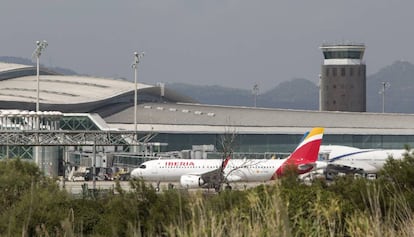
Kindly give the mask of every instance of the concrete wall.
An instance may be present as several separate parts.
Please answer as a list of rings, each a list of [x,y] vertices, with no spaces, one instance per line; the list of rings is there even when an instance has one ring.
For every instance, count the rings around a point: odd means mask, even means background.
[[[366,67],[363,63],[359,65],[322,65],[321,72],[321,111],[338,111],[361,112],[366,112]]]

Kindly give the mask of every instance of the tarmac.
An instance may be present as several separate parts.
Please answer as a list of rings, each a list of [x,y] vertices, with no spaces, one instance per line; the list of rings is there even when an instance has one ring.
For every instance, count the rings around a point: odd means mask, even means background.
[[[115,181],[97,181],[96,180],[95,185],[93,181],[66,181],[65,180],[64,185],[62,181],[60,183],[60,187],[66,189],[69,193],[77,195],[83,193],[84,190],[96,189],[103,190],[114,190],[115,188]],[[130,186],[128,181],[120,181],[121,188],[124,190],[128,191],[130,190]]]
[[[97,189],[98,190],[115,190],[115,181],[95,181],[95,185],[93,181],[66,181],[64,182],[60,181],[60,187],[66,189],[70,193],[76,195],[81,195],[84,191],[89,190]],[[261,184],[265,184],[264,182],[255,182],[253,183],[231,183],[232,189],[239,190],[243,190],[254,187]],[[126,191],[130,191],[131,189],[129,181],[119,181],[121,188]],[[162,191],[168,189],[168,183],[160,183],[160,190]],[[179,183],[172,183],[174,188],[181,189],[185,189],[179,185]],[[156,187],[156,183],[150,183],[155,187]],[[194,190],[207,190],[199,188],[200,189],[191,189]],[[270,185],[270,181],[265,183]],[[215,191],[212,188],[211,191]]]

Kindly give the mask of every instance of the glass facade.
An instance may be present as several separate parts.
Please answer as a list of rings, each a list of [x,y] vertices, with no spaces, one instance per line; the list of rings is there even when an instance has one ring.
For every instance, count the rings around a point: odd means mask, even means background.
[[[291,152],[298,144],[303,135],[283,134],[238,134],[236,138],[233,149],[236,152],[256,153],[261,152],[280,152],[284,153]],[[410,145],[412,148],[414,144],[414,135],[358,135],[332,134],[325,134],[323,140],[323,145],[344,145],[363,148],[403,149],[405,145]],[[222,139],[222,135],[218,134],[159,134],[150,141],[168,143],[167,151],[172,151],[187,150],[192,148],[192,145],[202,145],[209,144],[214,145],[218,151],[222,150],[220,139]]]
[[[60,125],[60,129],[65,130],[75,131],[84,130],[99,130],[99,128],[86,116],[65,116],[61,118]]]
[[[0,159],[11,158],[15,158],[17,157],[24,160],[32,160],[33,158],[33,147],[29,146],[0,146]]]
[[[234,154],[239,153],[241,158],[248,153],[249,156],[266,158],[275,157],[283,157],[283,154],[292,152],[296,147],[302,138],[303,134],[236,134],[234,142],[231,149],[234,151]],[[357,135],[335,134],[325,134],[323,140],[323,145],[344,145],[362,148],[403,149],[405,145],[414,146],[414,135]],[[223,149],[222,143],[225,135],[221,134],[166,133],[160,133],[147,142],[154,143],[168,144],[165,148],[163,145],[162,150],[155,150],[152,152],[180,151],[185,150],[191,150],[193,145],[214,145],[216,151],[216,158],[220,156]],[[60,123],[61,129],[68,130],[96,130],[100,129],[86,116],[77,116],[75,117],[62,117]],[[33,160],[33,147],[27,146],[0,146],[0,159],[18,157],[22,159]],[[122,163],[124,162],[129,164],[143,161],[134,156],[131,156],[126,153],[132,147],[126,146],[119,146],[112,151],[115,152],[115,162]],[[81,155],[69,152],[70,159],[76,163],[80,161]],[[58,147],[58,152],[59,162],[64,157],[63,147]],[[76,150],[82,153],[83,147],[79,147]],[[214,158],[214,153],[210,153],[208,158]],[[63,167],[59,167],[59,173],[63,171]],[[140,134],[140,136],[145,136],[148,134]]]
[[[66,117],[62,117],[59,123],[60,129],[65,130],[72,130],[70,131],[77,130],[100,130],[87,116],[76,116],[70,117]],[[0,159],[9,158],[14,158],[18,157],[25,160],[34,160],[34,146],[0,146]],[[17,117],[11,119],[11,124],[17,124],[22,123],[22,118]],[[59,156],[60,160],[63,157],[62,152],[60,152]],[[46,121],[42,124],[48,124],[45,118],[40,118]],[[60,147],[57,149],[61,150],[64,148]],[[61,169],[61,167],[58,168]],[[6,128],[1,128],[4,129]]]
[[[301,134],[237,134],[232,149],[236,152],[253,153],[276,152],[291,152],[298,144],[302,136]],[[324,135],[323,144],[342,145],[346,145],[361,148],[374,148],[397,149],[402,149],[406,145],[414,146],[414,135],[349,135],[338,134],[334,135]],[[223,134],[190,134],[168,133],[161,133],[154,137],[150,142],[154,142],[167,143],[166,151],[172,151],[191,150],[193,145],[213,145],[220,152],[223,148],[222,146]],[[81,116],[77,117],[62,117],[60,124],[62,130],[98,130],[99,128],[86,116]],[[32,159],[32,147],[4,146],[0,146],[0,158],[11,157],[20,157],[23,159]],[[123,151],[128,151],[128,149],[123,149]]]

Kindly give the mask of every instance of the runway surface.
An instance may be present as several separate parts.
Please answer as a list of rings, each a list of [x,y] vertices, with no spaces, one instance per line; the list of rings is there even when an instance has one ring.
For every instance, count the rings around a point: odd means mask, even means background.
[[[115,181],[95,181],[95,185],[93,181],[74,181],[76,182],[68,181],[63,182],[61,180],[59,184],[62,189],[64,187],[68,192],[76,195],[82,193],[84,188],[87,190],[90,189],[111,190],[115,189]],[[251,188],[264,183],[262,182],[255,182],[253,183],[235,183],[231,185],[233,189],[241,190]],[[126,191],[130,191],[130,186],[129,181],[120,181],[121,188]],[[162,191],[168,189],[168,183],[160,183],[160,190]],[[174,188],[183,188],[177,183],[173,183]],[[155,187],[156,187],[156,183],[150,183]],[[195,190],[207,190],[205,189],[192,189]],[[215,191],[212,188],[211,191]],[[269,183],[271,182],[266,182]]]
[[[93,181],[76,181],[74,182],[70,181],[66,181],[64,184],[65,188],[69,193],[76,194],[81,194],[83,191],[83,189],[93,189],[108,190],[115,189],[115,181],[97,181],[96,180],[95,185]],[[120,184],[122,189],[128,191],[130,190],[130,186],[128,181],[121,181],[119,182]],[[64,183],[60,182],[60,187],[63,188],[63,184]]]

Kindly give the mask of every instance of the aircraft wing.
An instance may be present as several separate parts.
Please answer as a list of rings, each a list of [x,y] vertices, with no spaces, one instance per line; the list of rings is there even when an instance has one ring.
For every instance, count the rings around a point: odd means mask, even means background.
[[[217,190],[219,190],[222,184],[222,183],[226,181],[226,179],[224,176],[224,170],[227,165],[229,160],[230,160],[230,157],[227,157],[227,158],[223,160],[221,165],[219,168],[204,173],[190,174],[182,175],[180,179],[181,186],[182,185],[188,187],[197,187],[210,188],[214,188]]]
[[[211,171],[201,174],[200,176],[204,181],[206,186],[212,187],[215,185],[224,183],[229,182],[237,182],[242,180],[242,176],[240,176],[236,169],[234,172],[230,172],[230,174],[226,175],[223,174],[221,169],[217,169],[212,171]]]
[[[220,168],[201,174],[200,175],[200,176],[203,180],[206,186],[215,187],[213,186],[223,182],[224,178],[221,167]]]
[[[207,186],[211,186],[215,187],[218,185],[220,185],[225,181],[224,172],[223,172],[227,165],[230,159],[230,155],[223,160],[223,161],[220,168],[204,173],[200,175],[201,177],[204,181]]]
[[[328,171],[332,171],[344,173],[375,173],[379,170],[376,167],[364,161],[344,161],[338,162],[328,163],[327,168]]]

